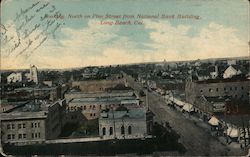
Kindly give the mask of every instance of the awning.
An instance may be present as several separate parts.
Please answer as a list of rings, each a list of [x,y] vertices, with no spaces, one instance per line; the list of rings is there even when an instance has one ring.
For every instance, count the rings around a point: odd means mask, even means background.
[[[219,121],[216,117],[212,116],[210,120],[209,119],[208,123],[213,126],[218,126],[219,125]]]
[[[227,131],[227,135],[231,137],[231,138],[235,138],[239,136],[239,132],[238,129],[232,127],[228,127]]]
[[[194,111],[193,105],[188,103],[185,103],[184,107],[183,105],[183,110],[188,111],[186,112],[190,112]]]
[[[177,99],[174,99],[173,102],[177,105],[181,107],[185,105],[185,103],[184,102]]]

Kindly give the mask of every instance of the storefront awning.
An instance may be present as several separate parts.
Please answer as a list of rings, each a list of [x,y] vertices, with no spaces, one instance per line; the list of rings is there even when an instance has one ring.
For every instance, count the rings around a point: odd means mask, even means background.
[[[208,123],[213,126],[218,126],[219,125],[219,121],[216,117],[212,116],[210,120],[209,119]]]
[[[173,102],[177,105],[181,107],[185,105],[185,103],[184,102],[177,99],[173,99]]]
[[[193,105],[189,104],[190,103],[185,103],[184,107],[183,105],[183,110],[188,111],[186,112],[190,112],[194,111]]]
[[[238,129],[232,127],[228,127],[227,131],[227,135],[231,137],[231,138],[235,138],[239,136],[239,132]]]

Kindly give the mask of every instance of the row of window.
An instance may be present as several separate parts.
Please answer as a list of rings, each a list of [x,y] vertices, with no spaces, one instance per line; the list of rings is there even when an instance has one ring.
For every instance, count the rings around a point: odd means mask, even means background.
[[[88,108],[85,106],[85,105],[83,106],[78,106],[80,107],[75,106],[71,106],[70,109],[71,111],[82,110],[80,111],[85,110]],[[91,109],[95,110],[96,109],[96,105],[91,105],[90,104],[89,109]],[[110,107],[115,106],[115,103],[114,105],[110,104],[108,105],[104,105],[107,107],[112,108]],[[100,104],[99,106],[100,110],[102,106]],[[119,106],[123,106],[123,104],[119,104]]]
[[[40,138],[41,136],[41,134],[39,133],[32,133],[31,138]]]
[[[40,126],[40,122],[36,123],[31,123],[31,128],[39,128]],[[25,128],[26,128],[26,124],[24,123],[21,123],[17,124],[18,128],[17,126],[18,129]],[[15,124],[7,124],[7,129],[15,129]]]
[[[40,122],[36,123],[36,122],[32,123],[31,124],[31,128],[39,128],[40,126]]]
[[[81,106],[79,107],[75,106],[71,106],[70,110],[74,111],[75,110],[76,112],[77,109],[81,110],[85,110],[88,108],[85,106]],[[95,110],[96,108],[96,106],[95,105],[91,105],[90,104],[89,109],[91,109]],[[100,107],[101,109],[101,104]]]
[[[40,138],[41,136],[41,134],[39,133],[32,133],[31,136],[31,138]],[[25,133],[23,134],[18,134],[18,139],[26,139],[27,135]],[[8,140],[13,139],[17,138],[16,137],[15,134],[8,134],[7,137]]]
[[[15,134],[8,134],[7,137],[7,139],[15,139],[16,138]],[[18,134],[18,139],[25,139],[26,138],[26,134]]]
[[[122,125],[120,130],[122,135],[126,134],[125,133],[125,127],[123,126]],[[128,126],[128,134],[131,135],[132,133],[132,127],[130,126]],[[109,130],[109,135],[113,135],[113,127],[110,127]],[[104,126],[102,129],[102,135],[106,135],[106,129]]]
[[[224,91],[230,90],[231,92],[233,89],[233,87],[229,87],[229,88],[224,87]],[[211,88],[208,89],[209,92],[213,92],[213,89]],[[219,88],[214,89],[217,91],[215,92],[219,92]],[[234,90],[237,90],[239,88],[235,87]],[[243,90],[244,88],[242,85],[241,89]],[[200,92],[201,93],[204,91],[201,89]]]

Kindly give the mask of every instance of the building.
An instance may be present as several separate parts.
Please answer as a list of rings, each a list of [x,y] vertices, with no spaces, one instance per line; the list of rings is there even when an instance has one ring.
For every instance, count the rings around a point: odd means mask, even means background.
[[[1,113],[1,142],[4,144],[24,145],[31,144],[43,143],[49,139],[55,139],[60,135],[63,122],[64,113],[63,110],[65,110],[65,100],[52,103],[29,103],[22,107],[16,109],[11,112],[7,113]]]
[[[109,88],[112,88],[119,84],[125,84],[125,80],[123,79],[114,79],[112,80],[96,80],[80,81],[73,81],[72,83],[72,87],[78,87],[81,91],[86,93],[97,92],[102,92]]]
[[[231,66],[227,67],[228,68],[224,71],[223,76],[224,79],[233,77],[234,76],[242,74],[244,72],[245,74],[245,70],[241,67],[236,65],[229,65]]]
[[[193,82],[191,81],[187,82],[185,86],[186,100],[191,103],[195,103],[196,98],[203,96],[208,97],[225,97],[229,96],[231,100],[232,99],[242,101],[249,102],[249,92],[250,88],[249,83],[250,85],[250,80],[242,78],[231,78],[227,79],[215,79],[211,80],[197,81]]]
[[[185,93],[186,101],[193,105],[195,113],[198,113],[205,122],[211,115],[220,114],[231,114],[235,113],[239,114],[243,113],[242,110],[249,109],[250,105],[249,104],[249,86],[250,80],[245,79],[241,78],[232,78],[228,79],[218,79],[202,81],[190,82],[186,82]],[[245,112],[249,113],[250,110]]]
[[[30,78],[30,81],[32,81],[37,84],[38,84],[38,76],[37,67],[35,65],[31,65],[30,68],[30,76],[29,74]]]
[[[18,88],[14,89],[14,93],[28,93],[27,96],[27,100],[28,98],[35,99],[33,98],[40,99],[47,99],[53,101],[55,101],[59,99],[60,97],[61,99],[61,86],[55,86],[51,87],[45,86],[38,86],[34,87],[26,87]]]
[[[106,139],[129,139],[144,138],[148,136],[147,131],[146,114],[146,110],[143,108],[138,108],[130,109],[124,108],[120,108],[116,110],[111,110],[102,112],[99,119],[99,136]]]
[[[66,100],[68,102],[73,99],[80,98],[87,98],[104,97],[127,97],[135,95],[133,94],[135,93],[131,90],[116,90],[118,91],[104,92],[87,93],[79,91],[71,91],[67,93],[66,92],[64,96]]]
[[[84,117],[88,119],[88,120],[95,119],[99,118],[100,114],[101,111],[107,109],[111,109],[111,108],[115,109],[121,106],[125,106],[129,108],[138,107],[139,107],[139,100],[132,96],[126,97],[119,97],[115,96],[111,97],[100,97],[96,96],[98,97],[93,97],[77,98],[73,99],[68,102],[68,106],[67,108],[69,112],[75,112],[80,111]]]
[[[22,82],[23,78],[22,77],[22,73],[20,72],[18,73],[12,73],[8,76],[7,77],[7,83],[10,84],[11,83]]]

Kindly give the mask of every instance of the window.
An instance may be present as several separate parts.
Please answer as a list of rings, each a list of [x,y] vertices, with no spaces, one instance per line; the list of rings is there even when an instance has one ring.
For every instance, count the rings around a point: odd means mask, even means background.
[[[95,105],[93,105],[93,110],[95,110]]]
[[[92,118],[92,113],[90,115]]]
[[[37,133],[35,133],[35,138],[37,138]]]
[[[113,135],[113,127],[110,127],[109,133],[111,134],[109,135]]]
[[[15,129],[15,125],[13,123],[12,125],[12,129]]]
[[[202,91],[204,90],[200,90],[200,93],[204,92]]]
[[[86,106],[84,106],[84,110],[86,110]]]
[[[216,89],[217,93],[219,90],[217,87]]]
[[[26,138],[26,134],[23,134],[23,138]]]
[[[92,106],[91,104],[89,108],[90,108],[91,110]]]
[[[11,139],[11,135],[9,133],[7,139]]]
[[[130,126],[128,126],[128,133],[129,135],[132,134],[132,127]]]
[[[107,128],[103,127],[102,132],[103,135],[106,135],[106,129]]]
[[[210,92],[214,91],[210,88],[209,91]]]
[[[227,90],[225,87],[224,90]]]
[[[37,128],[37,124],[36,122],[34,127]]]
[[[20,129],[22,127],[21,124],[18,124],[18,129]]]
[[[40,122],[38,122],[38,127],[40,127]]]
[[[31,128],[35,127],[34,126],[33,122],[32,124],[31,122]]]
[[[242,85],[241,89],[243,90],[244,88]]]
[[[18,138],[21,139],[22,138],[22,134],[18,134]]]
[[[34,138],[34,133],[32,133],[32,138]]]
[[[121,128],[121,134],[124,135],[125,134],[125,130],[123,125]]]
[[[230,87],[230,90],[232,90],[232,87]]]
[[[38,137],[40,138],[40,133],[38,133]]]
[[[15,139],[15,134],[12,134],[12,139]]]
[[[24,122],[23,124],[23,128],[26,128],[26,126]]]
[[[10,124],[7,124],[7,129],[10,129]]]
[[[93,115],[94,116],[96,116],[95,112]]]

